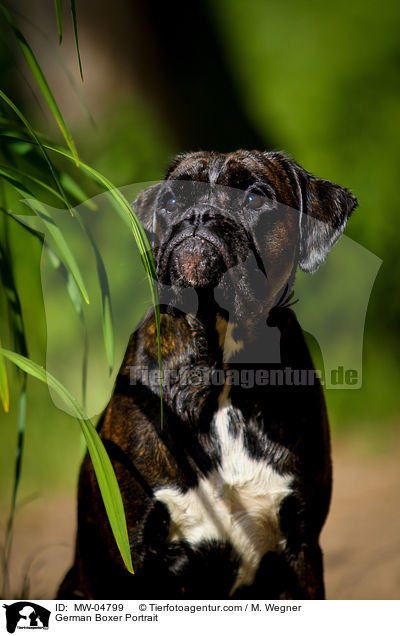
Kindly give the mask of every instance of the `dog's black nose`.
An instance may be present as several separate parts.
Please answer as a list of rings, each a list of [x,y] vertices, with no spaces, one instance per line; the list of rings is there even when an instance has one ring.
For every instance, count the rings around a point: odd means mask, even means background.
[[[185,213],[183,218],[183,222],[188,225],[196,226],[205,225],[209,222],[215,220],[215,213],[208,207],[197,207],[188,209]]]

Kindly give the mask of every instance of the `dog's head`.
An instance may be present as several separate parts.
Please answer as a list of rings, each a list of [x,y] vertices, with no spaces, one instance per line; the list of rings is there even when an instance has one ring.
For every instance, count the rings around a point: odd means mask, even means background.
[[[314,177],[281,153],[240,150],[229,154],[201,152],[178,155],[168,169],[163,181],[147,190],[138,197],[133,205],[146,230],[151,234],[158,277],[160,282],[178,290],[189,286],[199,291],[213,290],[218,303],[236,313],[236,319],[257,312],[265,316],[292,282],[297,265],[306,272],[314,272],[323,261],[344,230],[347,220],[357,203],[356,199],[348,190],[330,182]]]

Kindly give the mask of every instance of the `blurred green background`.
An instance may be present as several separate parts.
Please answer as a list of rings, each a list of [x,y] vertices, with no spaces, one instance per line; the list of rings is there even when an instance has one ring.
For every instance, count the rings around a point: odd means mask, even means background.
[[[285,150],[310,172],[350,188],[360,201],[345,233],[384,260],[372,291],[365,325],[363,387],[357,391],[331,390],[326,394],[332,427],[337,436],[355,436],[377,452],[390,446],[398,433],[400,298],[398,293],[400,273],[397,239],[398,191],[400,160],[400,4],[394,0],[327,0],[323,2],[300,0],[226,0],[165,3],[115,0],[111,3],[86,0],[76,2],[84,82],[80,78],[68,3],[64,3],[64,38],[59,46],[54,4],[51,0],[15,0],[10,10],[34,50],[70,128],[82,159],[102,172],[117,186],[159,179],[175,152],[201,149],[233,150],[239,147]],[[74,490],[81,453],[78,424],[54,406],[45,388],[29,379],[27,427],[20,499],[38,493]],[[46,329],[40,278],[40,244],[15,225],[10,238],[16,258],[15,274],[20,292],[30,357],[40,363],[45,363]],[[38,130],[61,141],[61,137],[4,19],[0,29],[0,64],[3,90],[13,99]],[[10,498],[17,434],[14,371],[9,365],[12,401],[9,415],[0,414],[0,500],[4,511]],[[4,296],[0,290],[0,331],[4,345],[10,345],[4,318]],[[91,197],[99,192],[76,171],[75,177]],[[348,271],[356,283],[362,272]],[[12,210],[22,213],[24,208],[15,202]]]

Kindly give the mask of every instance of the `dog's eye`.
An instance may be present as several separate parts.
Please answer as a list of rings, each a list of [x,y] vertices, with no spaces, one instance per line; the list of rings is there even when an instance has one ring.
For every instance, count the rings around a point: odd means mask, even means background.
[[[166,200],[165,205],[165,209],[169,211],[174,211],[177,207],[177,201],[174,197],[170,197],[170,198]]]
[[[265,197],[262,196],[255,193],[251,193],[247,195],[246,200],[246,205],[252,209],[257,209],[261,208],[264,202]]]

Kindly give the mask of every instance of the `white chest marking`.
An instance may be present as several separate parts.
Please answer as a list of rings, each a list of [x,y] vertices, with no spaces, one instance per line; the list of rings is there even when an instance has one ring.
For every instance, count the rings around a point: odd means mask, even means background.
[[[220,441],[221,457],[221,466],[202,479],[196,488],[183,493],[177,488],[169,487],[160,489],[155,492],[155,497],[166,505],[171,516],[170,541],[185,540],[194,547],[211,540],[230,542],[242,562],[232,592],[241,585],[252,583],[262,557],[268,550],[276,551],[283,548],[285,542],[279,527],[279,510],[281,502],[291,491],[292,474],[280,475],[263,460],[254,460],[245,449],[242,431],[235,437],[229,431],[229,412],[232,408],[225,388],[220,395],[220,407],[214,419],[213,425]]]

